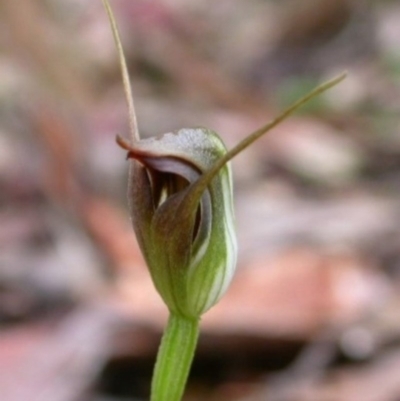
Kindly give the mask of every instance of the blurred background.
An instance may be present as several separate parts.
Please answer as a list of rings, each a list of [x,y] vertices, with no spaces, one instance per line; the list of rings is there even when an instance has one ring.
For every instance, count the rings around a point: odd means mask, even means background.
[[[226,297],[203,318],[202,333],[185,400],[268,401],[395,401],[400,399],[400,36],[400,2],[392,0],[245,0],[112,0],[128,61],[142,137],[156,135],[186,127],[206,126],[218,132],[230,148],[318,83],[347,69],[347,80],[309,104],[234,160],[236,211],[240,252],[237,275]],[[5,401],[100,401],[147,400],[153,363],[167,312],[153,288],[130,227],[126,199],[127,164],[124,151],[115,144],[116,132],[128,136],[128,119],[115,46],[101,0],[0,1],[0,400]]]

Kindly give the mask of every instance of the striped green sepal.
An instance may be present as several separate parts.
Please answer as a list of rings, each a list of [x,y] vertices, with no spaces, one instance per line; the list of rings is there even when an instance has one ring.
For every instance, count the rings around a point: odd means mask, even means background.
[[[218,301],[225,292],[234,274],[237,256],[237,245],[234,224],[234,220],[231,167],[229,162],[223,166],[215,177],[211,178],[206,187],[192,195],[198,181],[228,151],[216,132],[202,128],[182,129],[175,133],[168,133],[155,138],[143,139],[130,146],[121,140],[120,144],[129,150],[128,155],[131,161],[130,193],[131,213],[133,225],[157,290],[171,311],[190,317],[200,316]]]

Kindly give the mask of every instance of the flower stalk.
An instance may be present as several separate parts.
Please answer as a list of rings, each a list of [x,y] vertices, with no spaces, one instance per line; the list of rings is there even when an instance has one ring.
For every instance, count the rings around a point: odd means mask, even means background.
[[[164,332],[158,353],[153,375],[151,390],[151,397],[150,401],[177,401],[181,400],[184,390],[197,343],[199,332],[199,319],[189,319],[175,314],[171,314]]]
[[[151,389],[151,401],[180,401],[184,390],[198,339],[200,317],[217,303],[227,290],[235,272],[237,251],[234,223],[231,160],[237,155],[281,122],[307,102],[343,80],[345,73],[319,86],[289,107],[277,117],[248,136],[232,149],[228,151],[220,137],[208,128],[189,128],[145,139],[140,138],[127,67],[117,26],[108,0],[102,0],[107,12],[118,52],[129,116],[130,142],[117,135],[117,143],[128,152],[129,168],[128,200],[133,227],[155,287],[170,312],[168,323],[161,342],[154,371]]]

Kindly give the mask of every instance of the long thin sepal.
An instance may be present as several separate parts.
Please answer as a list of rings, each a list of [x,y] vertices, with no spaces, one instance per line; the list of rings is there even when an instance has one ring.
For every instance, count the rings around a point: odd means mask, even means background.
[[[102,0],[105,9],[109,18],[110,23],[112,30],[114,39],[118,52],[119,60],[121,69],[126,100],[128,105],[129,118],[129,122],[132,141],[134,142],[139,140],[139,134],[136,114],[133,100],[131,86],[125,57],[119,33],[115,19],[110,5],[108,0]]]
[[[230,150],[217,161],[212,168],[200,177],[198,181],[192,186],[184,201],[194,205],[197,204],[207,186],[209,185],[211,181],[228,162],[262,136],[264,135],[312,99],[326,91],[345,79],[347,73],[343,73],[338,76],[318,86],[301,98],[295,102],[274,119],[252,133],[240,142],[235,147]]]

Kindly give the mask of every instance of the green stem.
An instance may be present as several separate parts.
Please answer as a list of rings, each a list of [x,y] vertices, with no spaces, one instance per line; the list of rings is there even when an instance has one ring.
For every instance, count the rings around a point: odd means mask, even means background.
[[[150,401],[180,401],[185,388],[187,379],[193,358],[199,333],[199,319],[190,319],[186,317],[171,314],[168,321],[161,343],[158,353],[152,380],[151,395]]]

